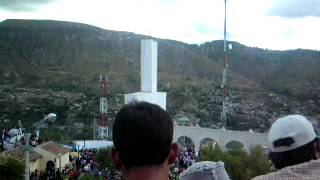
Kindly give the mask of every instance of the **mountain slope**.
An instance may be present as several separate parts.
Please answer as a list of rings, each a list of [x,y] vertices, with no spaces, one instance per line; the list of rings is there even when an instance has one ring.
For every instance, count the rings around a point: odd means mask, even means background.
[[[85,75],[84,81],[89,81],[97,78],[97,74],[103,73],[107,73],[111,76],[110,80],[117,79],[128,78],[133,76],[138,80],[140,61],[140,40],[145,37],[131,33],[109,31],[87,25],[65,22],[47,21],[8,20],[1,23],[0,28],[1,33],[2,49],[1,65],[7,69],[12,70],[19,70],[18,74],[23,73],[41,74],[42,73],[57,75],[64,73],[70,73],[81,78]],[[197,79],[205,79],[211,81],[216,81],[221,72],[221,65],[210,60],[206,57],[193,50],[190,45],[173,41],[157,39],[159,43],[159,73],[165,77],[160,76],[160,80],[171,79],[180,80],[186,77],[191,77]],[[238,74],[232,75],[230,79],[235,79],[246,84],[250,82]],[[2,68],[3,73],[10,73]]]
[[[320,74],[318,73],[320,70],[320,51],[305,50],[301,49],[285,51],[265,50],[267,49],[253,48],[247,47],[236,42],[231,42],[233,45],[233,50],[229,53],[230,59],[230,69],[234,72],[238,73],[255,82],[262,86],[263,88],[280,93],[293,96],[303,96],[311,99],[315,97],[319,94],[320,86]],[[213,42],[205,43],[200,46],[201,50],[210,58],[216,59],[219,57],[223,57],[222,51],[222,41],[215,41]]]
[[[0,121],[12,123],[0,123],[2,127],[8,127],[20,119],[28,126],[48,113],[55,111],[58,115],[58,124],[55,130],[67,128],[68,132],[72,134],[77,123],[84,123],[90,126],[77,129],[89,137],[93,117],[98,118],[99,98],[99,84],[98,79],[100,74],[107,74],[109,78],[108,86],[109,94],[109,114],[111,123],[116,112],[123,105],[123,93],[139,91],[140,87],[140,40],[148,37],[127,32],[111,31],[88,25],[69,22],[29,20],[6,20],[0,23],[0,100]],[[319,88],[319,52],[307,50],[273,51],[248,47],[233,41],[233,50],[229,52],[230,60],[230,68],[228,76],[229,98],[228,127],[234,129],[247,130],[251,128],[262,131],[266,130],[274,119],[285,114],[296,113],[301,113],[315,120],[319,120],[320,105]],[[201,126],[219,128],[223,124],[220,120],[221,104],[221,82],[223,51],[223,41],[208,42],[201,45],[192,45],[176,41],[153,38],[158,41],[159,79],[159,90],[168,92],[168,112],[177,120],[189,118],[188,124],[197,123]],[[74,139],[77,134],[71,135]]]

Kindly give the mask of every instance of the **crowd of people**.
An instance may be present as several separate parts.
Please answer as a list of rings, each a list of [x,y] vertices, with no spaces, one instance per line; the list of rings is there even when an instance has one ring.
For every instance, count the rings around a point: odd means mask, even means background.
[[[30,180],[59,180],[66,179],[75,180],[80,178],[86,175],[90,175],[94,177],[102,179],[115,180],[121,180],[121,175],[118,171],[111,169],[110,170],[106,169],[101,169],[96,160],[97,149],[85,149],[79,151],[77,157],[69,156],[69,163],[64,166],[61,171],[59,168],[55,170],[54,162],[48,161],[44,172],[39,172],[41,171],[36,170],[30,174]]]
[[[113,140],[114,146],[112,152],[112,160],[116,168],[121,174],[116,173],[116,171],[100,171],[95,158],[96,150],[85,150],[80,153],[78,157],[70,158],[70,163],[61,171],[47,168],[45,173],[34,172],[31,179],[41,179],[44,177],[54,177],[58,180],[68,176],[68,179],[76,179],[84,175],[102,176],[109,180],[111,179],[140,180],[148,179],[159,180],[178,180],[211,179],[226,180],[230,179],[225,169],[223,162],[196,162],[196,154],[194,146],[186,147],[182,147],[172,142],[173,138],[173,123],[168,113],[159,106],[145,102],[136,102],[125,105],[117,114],[113,127]],[[266,175],[262,175],[254,178],[254,180],[270,180],[285,179],[296,180],[300,179],[311,180],[319,179],[320,175],[320,155],[320,142],[311,123],[303,115],[290,115],[278,119],[273,123],[268,134],[269,154],[270,159],[277,171]]]
[[[179,146],[172,142],[173,134],[173,123],[169,115],[159,106],[145,102],[135,102],[126,105],[118,112],[113,127],[113,134],[114,150],[112,154],[113,161],[116,167],[123,173],[123,177],[127,180],[135,180],[152,179],[157,180],[176,179],[186,180],[203,179],[207,179],[230,180],[229,176],[225,170],[223,162],[198,162],[194,163],[195,154],[192,148],[184,148],[179,152]],[[270,160],[278,171],[269,174],[256,177],[255,180],[276,180],[285,179],[296,180],[300,179],[311,180],[319,179],[320,175],[320,159],[320,142],[310,121],[305,117],[301,115],[289,115],[275,121],[271,127],[268,135],[269,153]],[[178,178],[177,175],[181,169],[185,171]]]
[[[179,170],[178,172],[182,172],[194,163],[195,163],[196,159],[196,154],[194,146],[190,146],[186,147],[181,147],[177,162],[176,163]]]
[[[196,154],[194,146],[188,146],[186,147],[180,146],[180,149],[178,157],[175,163],[171,165],[170,170],[169,179],[172,180],[178,180],[179,178],[179,174],[180,174],[184,171],[190,166],[196,162]]]
[[[79,152],[78,157],[70,157],[70,162],[63,170],[63,174],[65,174],[70,178],[79,177],[86,174],[90,174],[99,175],[99,171],[97,165],[96,158],[95,160],[96,150],[94,149],[86,149]]]

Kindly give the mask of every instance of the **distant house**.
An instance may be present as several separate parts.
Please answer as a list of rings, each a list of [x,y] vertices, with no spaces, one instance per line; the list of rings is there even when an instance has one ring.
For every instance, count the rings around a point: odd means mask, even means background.
[[[39,145],[34,148],[31,148],[29,156],[30,164],[30,172],[34,172],[35,170],[36,169],[41,171],[45,171],[47,162],[52,161],[55,165],[56,169],[61,167],[62,168],[67,164],[69,163],[69,157],[70,149],[52,141],[50,141]],[[25,154],[25,148],[24,146],[20,146],[13,149],[4,151],[3,154],[6,156],[10,156],[18,160],[20,160],[24,162]],[[60,167],[60,163],[61,161],[61,165]]]
[[[10,156],[16,159],[24,162],[25,155],[24,146],[20,146],[10,150],[7,150],[3,152],[5,156]],[[39,170],[39,166],[41,161],[41,155],[33,150],[31,150],[29,156],[30,163],[29,164],[30,168],[30,172],[34,172],[36,168],[37,169]]]
[[[64,146],[59,144],[52,141],[50,141],[36,146],[33,150],[42,156],[41,162],[39,167],[41,171],[42,170],[45,170],[46,166],[47,161],[51,161],[55,164],[55,168],[62,168],[67,164],[69,163],[69,159],[70,149],[65,147]],[[60,164],[61,161],[61,166]]]

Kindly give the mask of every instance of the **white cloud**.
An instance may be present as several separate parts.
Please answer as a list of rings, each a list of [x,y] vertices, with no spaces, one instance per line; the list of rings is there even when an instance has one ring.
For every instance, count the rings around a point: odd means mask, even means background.
[[[148,35],[150,33],[155,37],[178,40],[190,43],[200,43],[223,38],[224,0],[57,0],[46,6],[44,5],[36,11],[32,12],[12,12],[0,11],[2,14],[1,18],[49,19],[63,20],[86,23],[101,27],[107,29],[127,31]],[[228,0],[228,19],[227,24],[229,39],[235,41],[251,46],[273,49],[283,49],[302,48],[319,49],[316,43],[320,41],[318,33],[320,30],[320,17],[308,17],[295,19],[291,19],[266,15],[274,6],[274,2],[269,0]]]
[[[0,0],[0,9],[8,11],[12,11],[16,12],[23,11],[31,11],[35,10],[38,5],[47,4],[51,2],[56,1],[54,0],[18,0]]]
[[[277,0],[273,0],[273,4],[268,13],[270,15],[283,17],[294,18],[305,17],[309,16],[320,17],[320,1],[318,0],[280,0],[282,1]]]

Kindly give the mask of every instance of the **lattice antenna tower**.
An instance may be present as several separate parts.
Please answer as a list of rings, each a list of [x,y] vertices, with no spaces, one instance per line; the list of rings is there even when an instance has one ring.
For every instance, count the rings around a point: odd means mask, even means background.
[[[100,104],[100,119],[98,125],[98,138],[101,139],[106,139],[109,137],[108,120],[107,111],[108,107],[107,100],[107,88],[108,76],[102,77],[104,76],[100,75],[100,87],[101,91]]]

